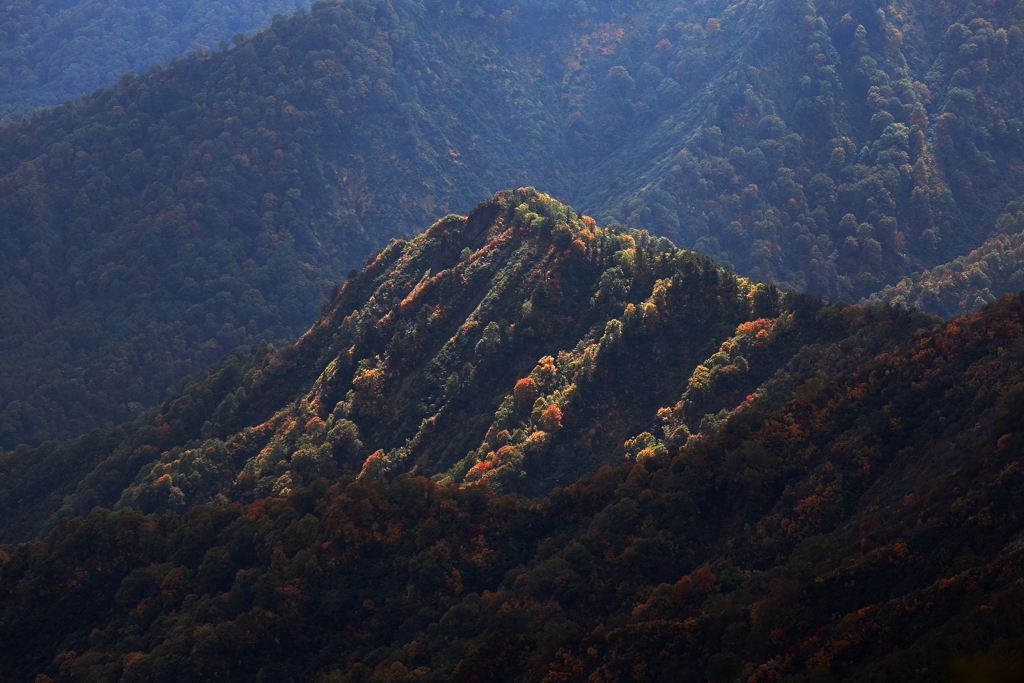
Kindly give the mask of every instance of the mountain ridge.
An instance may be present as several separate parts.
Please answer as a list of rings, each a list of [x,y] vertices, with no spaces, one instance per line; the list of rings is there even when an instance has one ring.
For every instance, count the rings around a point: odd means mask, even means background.
[[[856,308],[830,304],[738,278],[706,257],[641,232],[607,230],[531,187],[498,193],[464,217],[448,216],[411,241],[393,240],[323,306],[323,317],[293,346],[275,352],[266,347],[236,354],[192,382],[182,394],[116,436],[107,450],[117,455],[66,479],[28,484],[18,472],[34,459],[66,457],[63,445],[17,450],[8,456],[8,484],[2,497],[7,511],[34,499],[37,513],[20,512],[14,533],[36,534],[95,505],[134,507],[148,513],[184,510],[194,504],[282,494],[324,475],[357,474],[378,478],[413,472],[452,482],[488,481],[493,488],[539,495],[628,454],[661,452],[715,431],[725,418],[780,382],[786,387],[809,370],[795,365],[804,349],[833,349],[818,360],[818,370],[865,362],[835,356],[837,341],[878,353],[937,323],[931,316],[888,307],[877,322]]]

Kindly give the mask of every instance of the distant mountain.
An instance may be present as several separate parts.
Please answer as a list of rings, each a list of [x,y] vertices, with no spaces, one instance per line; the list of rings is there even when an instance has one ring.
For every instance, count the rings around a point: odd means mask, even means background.
[[[1024,302],[1018,293],[949,322],[901,307],[837,305],[739,278],[703,256],[642,232],[603,229],[546,195],[525,189],[499,193],[464,216],[448,216],[411,241],[394,241],[345,283],[295,347],[231,354],[138,422],[67,443],[20,449],[2,458],[3,534],[8,541],[50,531],[44,540],[0,548],[0,631],[7,647],[0,673],[18,680],[78,681],[86,674],[120,680],[499,681],[670,680],[945,681],[949,672],[1018,671],[1024,522],[1017,513],[1024,493]]]
[[[200,0],[171,0],[155,4],[136,0],[70,1],[39,0],[7,2],[0,7],[0,121],[5,123],[31,114],[42,107],[49,107],[113,84],[127,71],[144,72],[152,65],[165,63],[173,57],[201,48],[215,49],[224,41],[239,33],[250,34],[267,27],[275,14],[294,12],[307,3],[291,0],[249,0],[241,3]]]
[[[968,254],[988,240],[1017,240],[1022,228],[1000,217],[1024,194],[1024,88],[1024,19],[1010,5],[910,0],[881,8],[871,2],[633,2],[374,2],[356,0],[340,4],[322,2],[227,51],[192,56],[0,132],[3,359],[0,363],[0,445],[33,444],[125,420],[169,394],[178,382],[238,344],[292,340],[312,319],[332,284],[390,238],[414,234],[448,212],[462,212],[503,186],[535,185],[609,226],[641,229],[710,255],[745,276],[835,299],[857,300]],[[941,295],[970,309],[1014,286],[1012,272],[971,293],[977,282],[949,280],[956,292]],[[929,308],[947,314],[966,309],[944,305]]]

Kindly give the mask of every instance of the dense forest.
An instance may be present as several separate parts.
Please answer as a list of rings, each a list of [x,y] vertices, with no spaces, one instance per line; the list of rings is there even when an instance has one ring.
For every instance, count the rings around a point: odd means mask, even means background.
[[[1004,683],[1024,677],[1024,291],[1024,188],[1024,3],[1008,0],[320,0],[288,17],[269,4],[60,2],[0,9],[0,222],[0,680],[141,682],[220,680],[332,683],[415,681],[806,683],[881,681]],[[21,118],[29,110],[105,82],[92,93]],[[207,48],[149,66],[204,42]]]
[[[54,106],[114,83],[127,71],[144,72],[153,64],[161,64],[199,48],[214,49],[237,33],[251,34],[265,28],[277,13],[292,13],[307,3],[290,0],[247,0],[241,3],[200,0],[170,0],[155,4],[136,0],[96,2],[92,1],[18,0],[0,5],[0,123],[17,120],[45,106]]]
[[[0,463],[5,541],[40,540],[0,547],[0,628],[6,646],[0,674],[18,680],[599,681],[967,681],[980,670],[1008,679],[1018,671],[1024,522],[1017,513],[1024,493],[1024,299],[1008,294],[977,313],[947,321],[900,306],[831,303],[739,278],[706,257],[643,232],[602,228],[546,195],[525,189],[500,192],[465,216],[448,216],[411,241],[395,240],[341,287],[296,345],[231,353],[137,421],[70,442],[10,451]]]
[[[1018,202],[1011,202],[999,220],[1000,230],[978,248],[950,262],[911,276],[864,299],[864,303],[898,303],[947,316],[961,315],[977,309],[996,298],[994,292],[1017,291],[1024,289],[1024,212]]]
[[[93,96],[36,114],[30,121],[0,130],[0,303],[0,447],[73,436],[96,426],[125,420],[167,396],[179,381],[239,345],[268,340],[279,346],[300,336],[335,283],[387,238],[418,232],[455,204],[466,210],[490,192],[485,183],[515,183],[527,157],[552,158],[539,139],[516,150],[510,139],[531,140],[513,115],[500,120],[459,73],[507,90],[522,112],[529,108],[529,91],[508,68],[474,71],[471,52],[439,64],[443,45],[416,42],[417,26],[392,12],[379,16],[374,5],[319,5],[313,14],[279,19],[269,29],[231,51],[196,54],[140,76],[129,75]],[[423,96],[432,114],[424,119],[419,104],[399,102],[387,82],[397,77],[390,42],[401,37],[408,49],[406,100],[421,77],[435,93]],[[460,160],[450,140],[474,140],[474,126],[483,133]]]
[[[835,299],[903,301],[946,315],[966,312],[1020,285],[1022,273],[1013,254],[1021,234],[1018,205],[1024,189],[1024,89],[1024,10],[1013,3],[907,0],[893,2],[693,1],[427,2],[316,2],[309,12],[278,18],[262,33],[157,67],[0,131],[0,287],[0,448],[72,436],[131,418],[175,391],[178,383],[236,346],[293,340],[314,318],[322,299],[347,271],[392,238],[414,235],[448,212],[466,213],[476,201],[504,187],[533,184],[611,227],[639,229],[705,253],[750,278]]]
[[[637,109],[626,113],[622,145],[599,163],[597,178],[621,177],[627,167],[630,188],[617,197],[605,184],[588,189],[574,202],[603,221],[609,218],[667,235],[732,264],[741,272],[833,298],[856,299],[906,276],[966,254],[993,233],[1016,225],[998,220],[1003,206],[1021,196],[1022,59],[1024,10],[1012,3],[822,2],[771,3],[734,3],[700,25],[667,22],[644,44],[629,43],[615,54],[623,69],[609,72],[609,79],[622,77],[639,110],[652,112],[647,126],[637,126]],[[693,62],[708,64],[716,78],[711,88],[699,79],[692,97],[666,115],[644,105],[640,72],[694,75]],[[661,53],[648,51],[658,36],[665,41]],[[716,71],[716,59],[730,60]],[[693,48],[673,54],[682,44]]]
[[[810,369],[787,367],[807,345],[844,342],[867,359],[938,323],[937,317],[887,307],[879,320],[865,319],[858,308],[831,305],[828,325],[809,325],[815,299],[741,279],[704,256],[643,232],[605,230],[548,196],[528,189],[500,192],[464,217],[448,216],[411,241],[395,240],[337,292],[318,322],[292,347],[232,354],[182,393],[142,416],[132,429],[118,428],[70,442],[17,448],[8,455],[0,488],[0,521],[5,539],[28,538],[97,506],[129,506],[147,512],[185,511],[194,504],[280,495],[325,475],[358,474],[387,479],[405,471],[433,477],[437,482],[487,482],[493,489],[539,495],[631,453],[664,450],[650,434],[664,432],[666,444],[680,444],[709,432],[759,388],[795,381]],[[843,356],[820,360],[814,371],[858,363]],[[99,462],[83,455],[83,449],[107,453]]]

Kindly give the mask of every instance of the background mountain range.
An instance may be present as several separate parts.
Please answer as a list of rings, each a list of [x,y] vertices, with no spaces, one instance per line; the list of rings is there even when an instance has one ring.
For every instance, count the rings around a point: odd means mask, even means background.
[[[532,184],[608,225],[643,229],[714,257],[742,274],[818,295],[849,300],[903,301],[946,316],[969,311],[1024,282],[1019,262],[1024,104],[1020,83],[1024,56],[1020,9],[1011,3],[770,2],[640,3],[317,3],[309,13],[277,18],[269,29],[227,50],[192,55],[2,130],[1,339],[0,446],[69,436],[126,419],[169,394],[179,381],[238,344],[283,343],[300,335],[333,284],[391,237],[413,235],[447,212],[463,212],[498,189]]]
[[[0,121],[5,123],[22,118],[43,107],[51,107],[112,84],[128,71],[145,72],[151,65],[166,63],[173,57],[201,48],[216,49],[222,41],[239,32],[249,34],[266,28],[275,14],[295,12],[304,3],[284,1],[209,2],[204,0],[174,0],[157,3],[42,0],[35,2],[7,2],[0,10]]]

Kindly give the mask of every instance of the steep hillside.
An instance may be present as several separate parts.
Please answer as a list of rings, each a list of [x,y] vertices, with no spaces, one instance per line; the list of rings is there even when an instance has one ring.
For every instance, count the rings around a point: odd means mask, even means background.
[[[566,463],[565,468],[545,468],[530,485],[544,492],[557,477],[567,482],[603,463],[621,446],[630,423],[647,419],[685,383],[690,372],[751,316],[775,316],[778,296],[771,287],[750,285],[696,253],[678,250],[665,240],[607,232],[547,196],[530,189],[503,193],[477,207],[467,218],[450,215],[410,242],[394,241],[339,290],[321,318],[294,347],[273,355],[262,349],[214,370],[195,387],[217,385],[213,394],[182,401],[179,397],[143,418],[144,453],[100,463],[100,470],[116,469],[76,492],[78,481],[89,471],[54,466],[32,486],[14,472],[27,472],[22,464],[69,456],[51,454],[56,444],[11,453],[4,506],[12,511],[26,505],[38,511],[3,516],[8,530],[42,522],[63,502],[66,515],[88,511],[95,503],[111,506],[121,498],[146,510],[179,509],[226,494],[233,498],[268,495],[334,472],[389,471],[450,472],[458,480],[489,452],[480,442],[514,441],[519,466],[508,473],[514,480],[523,475],[523,450],[564,451],[548,411],[564,411],[565,434],[590,433],[591,458]],[[621,396],[590,390],[594,377],[610,374],[616,386],[633,374],[654,380]],[[264,383],[285,371],[299,398],[266,403]],[[597,426],[589,417],[567,426],[597,403],[621,410],[621,424]],[[258,422],[245,418],[254,400],[275,411]],[[517,381],[532,374],[529,391],[511,396]],[[162,442],[161,429],[179,438]],[[174,406],[191,406],[183,419]],[[181,488],[179,476],[195,484]]]
[[[238,32],[249,34],[264,29],[276,13],[293,13],[305,3],[288,0],[258,0],[241,3],[223,3],[204,0],[174,0],[157,4],[129,0],[96,2],[43,0],[7,2],[0,10],[0,122],[17,120],[44,106],[52,106],[115,83],[127,71],[143,72],[153,64],[165,63],[172,58],[200,47],[214,48]]]
[[[70,443],[16,449],[5,458],[6,477],[0,496],[5,538],[29,538],[95,506],[129,506],[148,512],[183,511],[198,503],[279,495],[319,478],[353,474],[390,478],[406,471],[456,483],[486,481],[495,489],[540,494],[648,446],[649,435],[625,442],[663,419],[674,445],[708,432],[767,381],[795,357],[804,345],[845,343],[867,358],[936,323],[934,317],[880,308],[876,320],[854,308],[834,306],[819,316],[815,299],[797,294],[780,299],[776,289],[741,279],[698,254],[642,232],[609,232],[546,195],[524,189],[499,193],[464,217],[448,216],[411,241],[394,241],[339,290],[319,321],[293,346],[275,354],[264,348],[230,357],[160,408],[143,415],[134,426]],[[857,366],[842,354],[827,359],[829,367]]]
[[[1024,65],[1024,13],[1012,3],[922,2],[912,0],[887,3],[847,2],[684,3],[622,44],[605,81],[603,108],[593,107],[596,172],[573,201],[594,217],[646,228],[733,264],[743,274],[776,280],[822,296],[856,299],[909,274],[958,257],[981,244],[995,227],[1000,208],[1021,194],[1024,105],[1020,83]]]
[[[351,461],[356,439],[380,439],[359,407],[374,402],[365,387],[418,393],[437,365],[409,362],[432,328],[452,321],[439,299],[462,311],[460,295],[432,298],[455,273],[467,285],[490,262],[489,280],[513,290],[530,272],[557,275],[560,295],[533,302],[534,329],[564,336],[573,325],[542,327],[572,293],[571,262],[599,260],[601,244],[628,237],[593,228],[543,196],[521,191],[501,194],[465,219],[447,218],[409,244],[396,243],[342,290],[332,309],[288,355],[301,369],[315,350],[346,343],[353,359],[373,350],[380,362],[369,367],[320,355],[325,370],[302,398],[270,421],[296,436],[289,484],[252,503],[203,505],[161,516],[103,510],[60,524],[44,541],[0,548],[0,630],[12,656],[0,660],[2,675],[21,680],[79,681],[87,675],[129,681],[199,680],[418,681],[943,681],[954,662],[964,682],[982,670],[1009,676],[1018,670],[1024,521],[1017,515],[1024,492],[1024,300],[1008,295],[979,313],[932,328],[935,319],[903,309],[830,305],[806,296],[788,296],[779,317],[745,322],[675,389],[683,398],[625,426],[625,453],[608,452],[610,465],[535,500],[495,492],[515,484],[510,459],[496,452],[478,479],[490,485],[446,486],[403,474],[391,480],[371,455],[358,476],[332,474],[300,489],[296,477],[302,456],[310,468],[321,433],[327,432],[338,471]],[[632,246],[633,273],[673,263],[700,276],[685,288],[673,281],[663,301],[593,304],[657,317],[649,330],[624,327],[619,344],[647,351],[648,369],[623,378],[601,365],[612,346],[597,344],[589,382],[558,419],[542,410],[542,425],[567,447],[559,457],[588,463],[595,439],[577,425],[614,423],[630,414],[608,411],[605,397],[661,386],[656,340],[672,344],[674,312],[686,311],[701,328],[701,308],[729,305],[747,286],[693,254]],[[256,427],[222,444],[214,437],[162,463],[147,504],[174,509],[176,496],[194,497],[194,482],[214,482],[226,456],[242,463],[247,441],[266,439],[267,427]],[[504,328],[490,337],[483,327],[464,348],[481,361],[472,389],[520,364]],[[779,371],[714,428],[688,437],[712,398],[738,391],[774,357]],[[453,437],[439,418],[429,437],[386,464],[396,470],[439,470],[452,459],[417,457],[442,450]],[[507,419],[548,379],[569,367],[541,361],[533,386],[517,382],[496,419]],[[221,495],[261,483],[252,474],[294,447],[281,435]],[[338,415],[323,403],[343,375],[353,378]],[[466,322],[494,310],[486,289]],[[503,366],[487,365],[485,353],[504,347]],[[549,454],[539,472],[558,472]],[[360,298],[370,307],[342,315]],[[402,425],[379,410],[380,425]],[[458,361],[460,349],[433,355]],[[631,261],[624,253],[606,273]],[[382,336],[406,327],[381,348]]]
[[[386,239],[416,233],[449,211],[463,212],[498,188],[532,183],[607,225],[643,229],[700,251],[752,278],[828,297],[856,300],[969,253],[987,240],[1018,239],[1020,228],[999,213],[1024,193],[1023,15],[1013,3],[853,2],[597,2],[352,2],[317,2],[309,14],[278,18],[268,30],[228,50],[188,58],[0,131],[0,199],[3,203],[0,315],[5,352],[0,370],[0,445],[40,441],[127,419],[166,396],[180,377],[207,365],[236,344],[293,339],[314,317],[323,292]],[[1013,279],[990,277],[989,295],[953,281],[953,297],[970,307],[1011,287]]]

